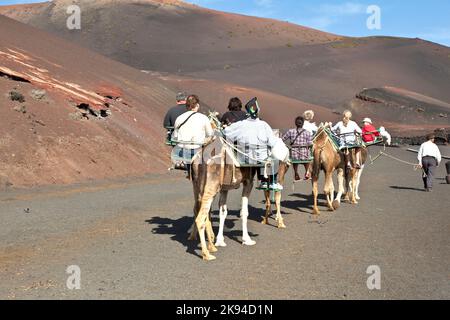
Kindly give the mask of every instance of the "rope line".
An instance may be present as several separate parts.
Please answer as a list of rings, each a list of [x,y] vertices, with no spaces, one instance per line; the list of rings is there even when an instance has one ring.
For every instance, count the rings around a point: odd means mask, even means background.
[[[371,162],[370,164],[372,164],[382,156],[384,156],[391,159],[403,164],[413,167],[414,171],[421,169],[424,176],[425,178],[426,174],[422,167],[416,163],[409,162],[398,158],[382,151],[380,151],[378,155],[375,158],[371,159],[373,158],[369,155]]]

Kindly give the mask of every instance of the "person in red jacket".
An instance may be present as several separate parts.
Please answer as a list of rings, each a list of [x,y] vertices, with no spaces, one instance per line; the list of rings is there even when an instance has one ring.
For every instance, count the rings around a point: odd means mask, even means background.
[[[373,143],[380,135],[379,131],[373,126],[372,121],[370,118],[365,118],[363,121],[364,125],[362,129],[362,137],[364,142],[367,143]]]

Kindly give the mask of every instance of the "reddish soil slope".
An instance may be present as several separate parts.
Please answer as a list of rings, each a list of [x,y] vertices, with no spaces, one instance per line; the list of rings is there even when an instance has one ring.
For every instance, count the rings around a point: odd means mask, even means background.
[[[78,47],[48,34],[5,17],[0,16],[0,138],[0,180],[3,185],[27,186],[38,184],[67,183],[90,179],[135,175],[152,172],[164,172],[167,168],[167,151],[163,143],[164,133],[161,129],[162,117],[167,106],[173,103],[175,93],[151,76]],[[14,97],[18,102],[11,99],[10,92],[15,92]]]

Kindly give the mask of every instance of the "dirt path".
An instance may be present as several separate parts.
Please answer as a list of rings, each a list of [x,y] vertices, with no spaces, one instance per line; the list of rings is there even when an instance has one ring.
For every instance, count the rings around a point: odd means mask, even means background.
[[[421,191],[420,176],[410,168],[386,158],[381,158],[373,165],[368,167],[363,178],[361,194],[363,199],[358,206],[344,205],[334,214],[325,212],[318,219],[311,216],[310,184],[298,185],[294,194],[289,183],[284,195],[283,208],[288,229],[282,230],[260,224],[264,206],[261,193],[254,191],[251,201],[249,229],[257,243],[255,247],[243,247],[240,243],[239,192],[232,192],[230,199],[231,216],[227,222],[225,234],[228,247],[219,251],[217,261],[206,263],[199,258],[199,244],[186,241],[186,232],[192,221],[192,192],[189,182],[176,173],[139,179],[56,188],[10,191],[0,194],[0,212],[2,219],[0,227],[0,297],[10,299],[46,298],[67,299],[94,298],[107,299],[311,299],[320,298],[343,299],[379,299],[450,298],[450,247],[449,186],[444,184],[445,168],[440,166],[434,192],[430,194]],[[67,290],[66,267],[77,264],[81,270],[81,290]],[[368,291],[366,270],[372,264],[381,268],[381,290]],[[394,148],[389,153],[412,162],[416,155]],[[450,149],[442,149],[449,155]]]

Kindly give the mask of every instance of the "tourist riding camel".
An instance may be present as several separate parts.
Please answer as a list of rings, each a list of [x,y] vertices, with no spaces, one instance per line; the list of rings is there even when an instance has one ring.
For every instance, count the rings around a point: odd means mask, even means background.
[[[363,125],[362,132],[362,138],[365,143],[373,143],[381,136],[379,131],[374,127],[371,119],[366,117],[363,121],[364,127]]]
[[[247,113],[242,110],[242,103],[240,99],[236,97],[230,99],[229,103],[228,108],[229,111],[224,114],[221,119],[221,124],[225,127],[229,126],[234,123],[240,121],[247,119]]]
[[[331,129],[339,138],[340,146],[340,150],[344,150],[345,159],[348,169],[351,169],[352,167],[351,161],[349,155],[349,148],[356,148],[356,162],[355,167],[360,170],[361,166],[360,154],[361,150],[361,143],[358,138],[358,134],[360,135],[362,134],[362,130],[357,123],[351,120],[352,114],[349,110],[345,110],[343,114],[344,118]]]
[[[314,118],[315,114],[314,111],[310,110],[306,110],[303,115],[304,121],[303,129],[307,130],[311,135],[312,136],[313,136],[317,133],[318,129],[317,125],[313,122],[312,122]]]
[[[186,98],[186,107],[188,111],[178,117],[175,122],[174,127],[173,138],[176,142],[180,158],[192,158],[214,135],[214,132],[208,117],[198,112],[200,107],[200,101],[197,95],[192,95]],[[188,177],[190,176],[190,165],[187,165]]]
[[[260,108],[256,97],[247,103],[245,107],[249,117],[245,120],[234,123],[224,130],[224,134],[229,143],[234,144],[236,143],[239,150],[239,161],[247,165],[262,166],[270,156],[272,147],[273,149],[279,141],[269,124],[259,119]],[[258,178],[261,182],[260,189],[270,189],[282,190],[282,186],[276,182],[277,175],[274,169],[275,174],[268,175],[268,178],[264,177],[264,167],[258,171]]]
[[[293,164],[294,172],[294,178],[297,182],[301,180],[298,170],[299,164],[294,162],[304,161],[308,160],[310,157],[310,148],[309,148],[312,143],[312,137],[311,133],[304,128],[304,118],[300,116],[296,118],[295,123],[296,128],[288,130],[282,139],[286,144],[290,150],[290,159],[295,163]],[[304,180],[310,180],[310,163],[304,163],[305,171]]]
[[[178,117],[188,111],[186,108],[186,104],[187,94],[184,92],[179,92],[176,97],[177,105],[169,109],[165,116],[163,124],[164,127],[167,131],[167,142],[170,143],[172,139],[174,129],[176,120]]]

